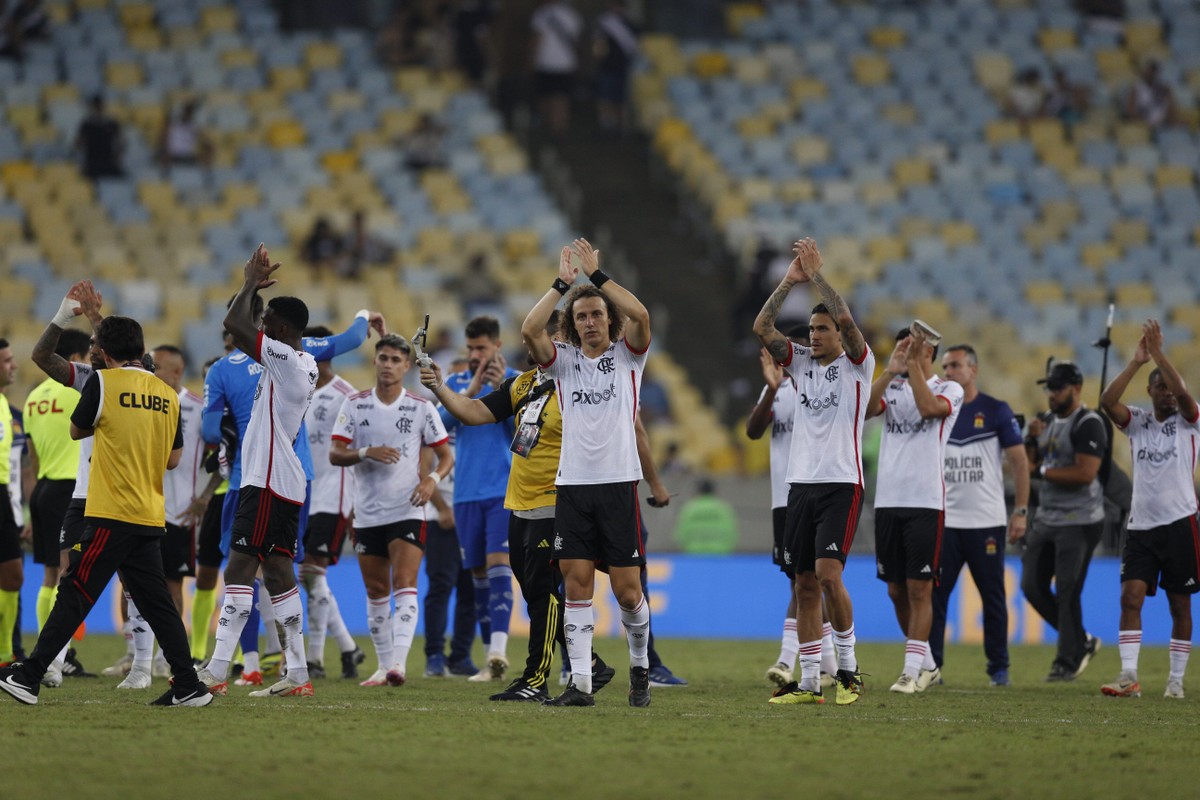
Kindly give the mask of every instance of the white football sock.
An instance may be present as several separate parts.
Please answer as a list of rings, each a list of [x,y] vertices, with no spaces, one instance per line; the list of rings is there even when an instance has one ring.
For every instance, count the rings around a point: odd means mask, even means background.
[[[1169,652],[1170,664],[1169,679],[1182,681],[1184,676],[1192,647],[1191,641],[1171,638],[1169,645]]]
[[[801,643],[799,650],[799,659],[801,670],[801,677],[799,683],[799,689],[815,692],[820,691],[821,640],[814,641]]]
[[[154,637],[153,633],[128,593],[125,593],[134,649],[133,660],[133,667],[149,671],[151,666],[154,642]]]
[[[838,669],[857,673],[858,666],[855,651],[856,640],[854,627],[852,624],[847,631],[834,631],[834,644],[837,655]]]
[[[226,585],[224,597],[221,603],[213,654],[207,669],[219,680],[224,680],[227,675],[230,662],[237,647],[241,633],[250,615],[254,599],[254,587],[249,585]]]
[[[378,669],[388,670],[393,662],[393,628],[389,621],[392,599],[390,595],[380,598],[368,598],[367,607],[368,624],[371,637],[377,657]]]
[[[65,663],[66,654],[70,646],[69,641],[68,644],[63,646],[63,647],[52,662],[51,667],[59,670],[60,672]]]
[[[906,648],[903,672],[914,679],[918,677],[928,651],[928,642],[910,639],[906,641]]]
[[[330,591],[329,615],[328,620],[328,635],[334,638],[341,653],[352,652],[357,648],[357,644],[349,632],[341,614],[335,595]]]
[[[776,662],[786,665],[789,670],[794,668],[799,649],[799,642],[797,632],[797,619],[788,617],[784,621],[780,654]]]
[[[1121,673],[1130,675],[1136,680],[1142,635],[1142,630],[1120,630],[1118,634],[1118,648],[1121,664]]]
[[[279,620],[284,634],[282,644],[289,679],[300,684],[308,683],[309,677],[304,647],[303,628],[304,612],[300,597],[300,588],[295,586],[286,592],[270,597],[275,617]]]
[[[938,666],[932,655],[931,650],[926,640],[925,655],[922,662],[921,667],[922,670],[933,670]]]
[[[266,646],[263,653],[268,654],[280,653],[283,649],[277,625],[277,615],[273,606],[273,602],[264,583],[260,581],[258,597],[258,609],[260,613],[261,621],[266,639]]]
[[[311,564],[300,566],[300,577],[306,592],[308,601],[307,605],[309,621],[308,660],[317,664],[323,664],[331,594],[328,586],[325,568]]]
[[[133,659],[135,651],[133,632],[134,623],[132,614],[129,614],[129,618],[122,624],[122,632],[125,640],[126,648],[126,657]]]
[[[251,651],[247,652],[243,652],[242,660],[243,664],[243,675],[247,675],[253,673],[261,673],[261,668],[258,651]]]
[[[565,602],[564,623],[564,630],[568,652],[571,664],[572,680],[579,691],[591,694],[592,688],[591,646],[594,633],[594,614],[591,600],[573,601],[569,600]]]
[[[396,669],[402,674],[406,674],[406,664],[419,618],[418,590],[414,587],[396,590],[393,595],[395,606],[393,621],[393,654],[392,669]]]
[[[648,633],[650,625],[650,612],[644,594],[635,609],[629,610],[621,607],[621,619],[626,631],[630,654],[630,667],[648,668]]]
[[[838,668],[838,664],[835,647],[833,641],[833,629],[831,623],[825,622],[822,629],[821,671],[830,675],[835,675]]]

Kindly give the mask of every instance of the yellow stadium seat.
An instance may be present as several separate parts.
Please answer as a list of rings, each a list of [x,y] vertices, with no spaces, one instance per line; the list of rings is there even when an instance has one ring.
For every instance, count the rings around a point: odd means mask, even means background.
[[[730,68],[729,58],[721,51],[704,51],[696,54],[692,59],[691,68],[694,74],[701,79],[710,79],[722,76],[728,73]]]
[[[1074,31],[1069,29],[1043,29],[1038,32],[1037,38],[1039,46],[1046,54],[1051,55],[1063,50],[1068,50],[1076,48],[1076,39]]]
[[[238,47],[225,50],[220,55],[220,64],[225,70],[251,68],[257,67],[259,58],[257,50],[252,48]]]
[[[201,9],[200,24],[201,28],[205,33],[234,32],[238,24],[238,13],[233,7],[223,6],[210,6]]]
[[[1110,229],[1110,234],[1112,242],[1124,249],[1145,245],[1149,239],[1149,228],[1145,221],[1137,219],[1126,219],[1113,222]]]
[[[1065,171],[1064,176],[1071,187],[1091,186],[1100,186],[1104,184],[1103,175],[1100,169],[1096,167],[1085,166],[1071,168]]]
[[[320,160],[323,168],[332,175],[337,175],[357,170],[359,163],[358,154],[352,151],[333,151],[323,154]]]
[[[4,281],[4,291],[0,293],[0,320],[8,321],[27,316],[34,304],[35,286],[30,282],[24,279],[12,276],[7,276]]]
[[[1077,305],[1083,307],[1106,305],[1109,299],[1109,288],[1100,282],[1075,286],[1070,293],[1070,300]]]
[[[1055,169],[1062,175],[1075,169],[1079,163],[1079,152],[1073,144],[1064,142],[1058,145],[1052,146],[1047,145],[1042,148],[1039,154],[1043,163]]]
[[[270,72],[270,84],[272,89],[286,94],[305,89],[308,84],[308,72],[301,66],[278,66],[272,68]]]
[[[506,259],[510,261],[516,261],[524,258],[536,256],[540,252],[541,238],[536,231],[529,229],[519,229],[510,231],[504,235],[502,248]]]
[[[145,52],[150,51],[161,50],[164,45],[164,39],[160,31],[154,28],[138,28],[127,33],[126,38],[129,45],[133,50]]]
[[[797,138],[792,142],[791,149],[793,157],[798,165],[803,166],[826,163],[830,160],[831,150],[828,140],[818,136],[802,136]]]
[[[1161,166],[1155,171],[1155,181],[1157,188],[1162,189],[1170,187],[1192,187],[1195,177],[1193,169],[1185,165],[1174,164]]]
[[[118,15],[122,25],[128,30],[132,30],[140,28],[153,27],[155,23],[155,9],[153,5],[139,2],[120,5],[118,9]]]
[[[713,212],[713,219],[719,227],[723,227],[735,220],[744,219],[749,216],[749,208],[745,200],[739,196],[725,196],[718,199]]]
[[[1028,124],[1028,135],[1030,140],[1037,149],[1059,146],[1066,141],[1065,128],[1060,120],[1051,118],[1033,119]]]
[[[189,26],[176,26],[167,30],[167,42],[170,49],[181,50],[202,47],[205,43],[205,38],[197,28]]]
[[[1100,270],[1108,263],[1118,260],[1121,256],[1121,251],[1115,243],[1105,241],[1089,243],[1082,248],[1080,254],[1082,262],[1094,270]]]
[[[772,135],[774,131],[774,126],[771,121],[761,116],[742,117],[737,121],[735,126],[742,137],[748,139],[767,137]]]
[[[896,185],[886,181],[877,181],[862,184],[859,190],[863,203],[870,207],[874,207],[884,204],[892,203],[897,201],[899,193]]]
[[[311,70],[337,69],[342,65],[343,55],[340,46],[332,42],[314,42],[306,48],[305,59],[306,63]]]
[[[934,226],[932,222],[927,218],[914,216],[906,217],[900,219],[897,226],[901,236],[907,242],[919,237],[931,236],[935,233]]]
[[[1116,137],[1118,144],[1124,147],[1149,144],[1151,140],[1151,134],[1148,125],[1142,122],[1123,122],[1116,127]]]
[[[726,25],[728,29],[736,35],[740,35],[744,24],[748,21],[759,19],[763,16],[763,10],[758,3],[746,2],[728,4],[725,9]]]
[[[1080,212],[1075,201],[1067,199],[1046,201],[1041,208],[1041,215],[1044,220],[1053,224],[1064,230],[1073,225],[1079,220]]]
[[[1081,121],[1072,127],[1070,140],[1078,146],[1093,141],[1108,141],[1111,136],[1108,122],[1102,118],[1093,117]]]
[[[1052,223],[1042,221],[1031,223],[1025,226],[1022,232],[1023,241],[1032,251],[1039,253],[1048,245],[1061,240],[1062,228]]]
[[[1122,307],[1154,306],[1157,302],[1156,294],[1153,287],[1145,282],[1135,284],[1127,284],[1116,287],[1114,294],[1116,303]]]
[[[1116,48],[1107,48],[1095,51],[1095,58],[1097,69],[1102,79],[1111,87],[1117,87],[1125,85],[1135,77],[1135,72],[1127,50]]]
[[[974,66],[975,76],[980,85],[991,92],[998,93],[1006,92],[1012,83],[1014,75],[1014,65],[1006,53],[990,51],[977,54],[974,59]]]
[[[741,182],[740,193],[749,203],[761,203],[775,200],[775,183],[768,178],[746,178]]]
[[[80,93],[78,87],[72,84],[64,84],[60,83],[47,85],[43,90],[43,102],[47,105],[58,103],[73,103],[80,101]]]
[[[803,103],[808,101],[824,99],[828,94],[827,86],[822,80],[809,77],[799,77],[792,80],[789,86],[789,95],[794,102]]]
[[[854,56],[852,63],[852,73],[856,82],[863,86],[879,86],[887,83],[890,79],[890,65],[887,59],[881,55],[864,53]]]
[[[1109,169],[1109,183],[1114,189],[1119,187],[1144,184],[1147,182],[1145,171],[1140,166],[1132,165],[1116,165]]]
[[[810,202],[815,198],[816,193],[814,184],[811,180],[802,178],[794,178],[779,182],[778,193],[781,200],[791,203]]]
[[[733,77],[743,84],[754,85],[766,83],[771,78],[771,68],[769,62],[760,56],[742,56],[733,61]]]
[[[1140,58],[1160,54],[1164,51],[1160,23],[1156,20],[1140,19],[1126,22],[1124,26],[1124,45],[1131,53]]]
[[[456,246],[456,238],[454,233],[447,228],[437,227],[428,227],[420,230],[417,235],[415,254],[420,263],[434,263],[454,255]]]
[[[884,264],[905,259],[907,255],[907,248],[904,240],[895,236],[879,236],[869,240],[867,244],[867,257],[872,261],[878,264]]]
[[[31,161],[17,160],[0,163],[0,179],[11,192],[17,184],[36,181],[38,172],[37,168]]]
[[[991,121],[987,125],[985,131],[987,143],[994,147],[1013,142],[1020,141],[1022,137],[1021,125],[1013,120],[1000,119]]]
[[[203,227],[219,224],[229,224],[233,222],[236,210],[226,205],[207,205],[194,209],[194,220],[196,225]]]
[[[932,182],[933,174],[932,166],[928,161],[918,158],[896,160],[893,169],[893,178],[901,188],[916,185],[927,185]]]
[[[141,66],[133,62],[110,62],[105,69],[105,75],[106,85],[110,88],[123,90],[138,87],[143,83],[143,75]]]
[[[888,26],[881,26],[872,29],[868,35],[868,40],[872,47],[879,49],[886,49],[900,47],[905,43],[906,39],[905,31],[900,28]]]
[[[962,221],[949,221],[942,224],[939,229],[939,234],[950,250],[975,244],[978,240],[978,233],[975,228],[970,222]]]
[[[883,118],[894,125],[912,125],[916,123],[918,119],[918,115],[915,107],[907,103],[892,103],[883,107]]]
[[[293,121],[281,121],[270,124],[267,133],[267,141],[272,147],[281,149],[303,145],[306,140],[306,132],[302,125]]]

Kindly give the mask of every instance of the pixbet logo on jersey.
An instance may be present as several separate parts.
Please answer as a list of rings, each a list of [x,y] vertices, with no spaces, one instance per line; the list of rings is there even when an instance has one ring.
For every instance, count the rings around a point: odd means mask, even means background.
[[[590,390],[576,390],[572,392],[572,405],[584,404],[587,405],[596,405],[613,399],[618,395],[614,384],[610,384],[610,386],[602,391]]]
[[[829,409],[838,407],[839,403],[838,393],[832,393],[822,398],[810,398],[806,393],[802,393],[800,399],[800,405],[815,414],[819,414]]]

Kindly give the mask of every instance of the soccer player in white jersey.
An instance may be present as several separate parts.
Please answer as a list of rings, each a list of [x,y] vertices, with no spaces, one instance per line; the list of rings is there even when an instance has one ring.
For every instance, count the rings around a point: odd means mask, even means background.
[[[875,503],[876,562],[878,579],[885,581],[900,626],[907,639],[903,672],[889,690],[909,694],[922,692],[940,676],[927,644],[933,618],[932,593],[939,574],[945,507],[944,461],[946,444],[963,402],[963,387],[936,374],[933,363],[937,347],[906,330],[901,332],[887,367],[872,386],[867,417],[884,416]]]
[[[403,337],[390,333],[376,342],[376,384],[373,389],[345,398],[334,426],[328,460],[337,467],[353,467],[356,473],[355,524],[356,549],[368,600],[368,621],[379,667],[361,686],[402,686],[406,680],[406,663],[418,620],[417,578],[426,542],[427,504],[455,463],[446,430],[432,402],[405,391],[402,382],[412,362],[412,348]],[[419,474],[421,447],[432,448],[438,460],[436,469],[423,477]]]
[[[783,557],[785,570],[795,579],[801,679],[781,687],[769,701],[774,704],[824,703],[820,685],[822,600],[832,622],[838,663],[836,703],[844,705],[856,702],[864,688],[856,659],[852,603],[843,581],[845,559],[856,531],[863,491],[862,430],[875,360],[846,304],[821,273],[823,261],[814,240],[805,239],[794,244],[795,259],[755,320],[754,332],[775,361],[786,369],[796,383],[795,417],[786,479],[790,486],[785,521]],[[778,314],[793,286],[811,282],[824,302],[814,308],[810,320],[810,346],[796,345],[774,326]]]
[[[310,677],[324,677],[324,653],[327,634],[333,634],[342,655],[343,677],[353,676],[356,643],[344,624],[337,601],[328,584],[327,568],[338,563],[346,534],[350,527],[354,493],[354,471],[333,466],[326,455],[338,414],[345,399],[356,392],[353,386],[334,372],[332,360],[317,361],[318,377],[315,391],[305,418],[315,476],[312,482],[310,511],[304,539],[304,559],[299,569],[300,581],[308,595],[308,657]],[[305,337],[330,338],[334,333],[321,325],[305,330]]]
[[[796,383],[765,349],[760,351],[760,359],[765,385],[755,406],[747,419],[746,432],[749,439],[756,440],[770,429],[769,447],[773,534],[772,561],[786,578],[787,571],[783,562],[783,547],[788,489],[786,476],[795,414],[796,396]],[[780,656],[766,672],[767,679],[782,688],[793,681],[795,663],[799,653],[796,614],[797,604],[794,581],[788,576],[789,598],[783,628]],[[822,686],[832,686],[837,669],[831,624],[825,615],[822,625]],[[794,343],[808,346],[808,325],[804,324],[790,329],[786,335]]]
[[[276,617],[282,629],[287,675],[269,688],[249,693],[254,697],[297,697],[314,695],[306,663],[302,629],[303,611],[292,561],[297,545],[300,510],[307,492],[304,470],[292,444],[298,434],[318,377],[315,359],[303,350],[301,338],[308,321],[308,308],[296,297],[273,297],[259,316],[259,292],[278,282],[270,276],[282,265],[270,262],[266,248],[261,244],[245,265],[245,281],[229,307],[223,324],[237,347],[264,366],[255,394],[251,419],[241,445],[243,470],[239,502],[232,530],[231,550],[225,574],[225,594],[218,623],[214,654],[199,677],[215,693],[225,695],[230,661],[254,600],[254,580],[260,566]]]
[[[565,587],[564,627],[572,677],[564,692],[546,703],[555,706],[593,706],[591,648],[594,630],[593,598],[595,563],[600,560],[608,565],[611,586],[620,608],[630,650],[630,706],[645,707],[650,704],[648,645],[650,614],[641,586],[640,569],[646,561],[640,534],[637,483],[643,476],[636,444],[635,420],[641,383],[651,338],[649,313],[639,299],[599,270],[599,255],[586,240],[579,239],[561,252],[558,278],[521,325],[524,342],[537,364],[557,383],[556,397],[563,419],[563,439],[556,484],[555,536],[552,551],[560,565]],[[545,329],[562,295],[567,295],[563,318],[567,342],[555,342]],[[574,255],[592,284],[571,288],[580,270],[571,264]]]
[[[1116,681],[1100,687],[1103,694],[1116,697],[1137,697],[1141,692],[1137,671],[1142,632],[1141,613],[1146,595],[1154,596],[1157,583],[1166,591],[1172,623],[1166,697],[1183,699],[1183,678],[1192,646],[1191,595],[1200,590],[1200,531],[1197,526],[1197,500],[1194,483],[1197,448],[1200,443],[1200,410],[1179,373],[1163,352],[1163,335],[1158,321],[1148,320],[1130,363],[1112,381],[1101,396],[1101,407],[1129,438],[1133,465],[1133,496],[1121,566],[1121,608],[1118,646],[1122,670]],[[1127,407],[1120,399],[1139,369],[1152,360],[1155,364],[1146,386],[1152,408]]]

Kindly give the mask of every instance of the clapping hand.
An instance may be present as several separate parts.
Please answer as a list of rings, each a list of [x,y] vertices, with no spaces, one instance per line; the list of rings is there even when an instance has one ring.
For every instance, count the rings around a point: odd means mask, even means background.
[[[782,382],[784,374],[783,368],[777,364],[773,357],[768,352],[765,348],[760,348],[760,362],[765,383],[771,391],[777,391]]]
[[[813,279],[819,272],[823,266],[823,262],[815,241],[811,237],[796,241],[793,247],[795,257],[789,266],[786,277],[795,283],[806,283]]]
[[[569,285],[573,284],[578,276],[579,268],[572,265],[571,261],[573,252],[571,246],[564,246],[560,252],[559,277],[564,282]]]
[[[592,245],[585,239],[579,238],[572,243],[571,249],[580,259],[583,273],[589,277],[599,269],[599,251],[593,249]]]
[[[244,270],[245,279],[249,283],[254,283],[256,290],[260,291],[274,285],[278,280],[269,277],[283,265],[279,263],[271,264],[265,244],[261,243],[246,263]]]

